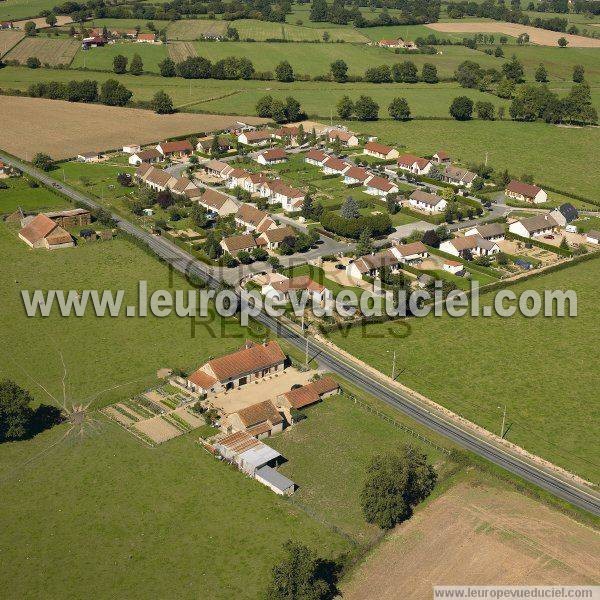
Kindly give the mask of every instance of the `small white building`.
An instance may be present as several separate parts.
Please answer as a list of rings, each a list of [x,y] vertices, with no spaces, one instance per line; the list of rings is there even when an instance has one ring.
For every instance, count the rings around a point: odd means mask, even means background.
[[[305,161],[306,163],[321,167],[323,164],[329,157],[326,153],[320,150],[314,149],[310,149],[307,153],[305,157]]]
[[[133,166],[138,166],[143,163],[148,163],[150,164],[159,162],[162,160],[162,156],[159,151],[153,148],[142,151],[140,150],[131,153],[128,159],[128,163]]]
[[[457,257],[466,257],[469,253],[473,256],[491,256],[500,252],[500,248],[496,242],[486,240],[476,235],[471,236],[459,237],[444,241],[440,245],[440,250]]]
[[[372,195],[386,197],[388,194],[397,193],[399,190],[398,186],[387,179],[377,176],[373,176],[366,180],[364,184],[365,188],[365,193]]]
[[[93,163],[98,162],[102,159],[102,154],[98,152],[88,152],[82,153],[77,155],[77,161],[85,163]]]
[[[324,174],[329,175],[341,175],[345,173],[351,166],[351,165],[344,161],[338,158],[333,156],[329,156],[322,164],[322,169]]]
[[[448,272],[454,275],[459,275],[464,272],[464,267],[462,263],[448,259],[443,262],[443,270]]]
[[[420,241],[407,244],[403,244],[395,243],[390,249],[391,253],[397,258],[400,263],[408,264],[419,263],[428,256],[428,251],[426,246]]]
[[[356,185],[358,184],[363,185],[367,183],[373,176],[367,169],[361,167],[357,167],[351,166],[344,174],[343,183],[347,185]]]
[[[274,148],[265,151],[259,154],[256,159],[257,162],[262,165],[269,165],[282,163],[287,160],[287,155],[284,149],[280,148]]]
[[[477,235],[487,240],[494,241],[501,241],[505,239],[505,227],[503,223],[491,223],[485,224],[478,225],[469,229],[465,232],[465,236],[470,236]]]
[[[427,159],[410,154],[405,154],[397,157],[397,164],[399,169],[418,175],[425,175],[432,169],[432,163]]]
[[[525,218],[514,222],[509,225],[509,231],[524,238],[533,238],[553,234],[556,230],[558,226],[554,218],[547,214],[543,214],[528,218]]]
[[[123,146],[123,152],[127,154],[134,154],[141,151],[141,146],[137,144],[129,144]]]
[[[419,190],[415,190],[409,198],[409,205],[419,210],[429,213],[439,213],[444,211],[447,206],[447,201],[442,197]]]

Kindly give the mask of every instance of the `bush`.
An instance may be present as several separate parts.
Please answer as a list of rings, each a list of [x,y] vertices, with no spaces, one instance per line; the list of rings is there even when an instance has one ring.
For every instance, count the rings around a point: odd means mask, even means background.
[[[450,107],[449,112],[452,117],[457,120],[462,121],[470,120],[472,116],[473,108],[473,101],[469,97],[465,96],[460,96],[455,98],[452,102]]]
[[[358,239],[362,230],[369,229],[375,237],[389,233],[392,230],[391,217],[387,214],[359,216],[358,218],[351,219],[347,219],[332,211],[328,211],[323,214],[321,218],[321,224],[326,230],[347,238]]]

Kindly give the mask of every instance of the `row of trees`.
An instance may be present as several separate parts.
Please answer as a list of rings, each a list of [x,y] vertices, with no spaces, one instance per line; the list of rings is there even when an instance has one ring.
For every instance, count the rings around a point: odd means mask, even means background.
[[[252,61],[244,57],[228,57],[212,63],[207,58],[194,56],[196,57],[189,57],[176,64],[170,57],[165,58],[159,65],[160,74],[164,77],[173,77],[178,76],[187,79],[203,79],[210,78],[224,80],[250,79],[255,75],[255,71]]]
[[[67,100],[74,102],[98,102],[111,106],[125,106],[130,100],[133,94],[132,92],[115,79],[106,80],[98,90],[98,81],[87,80],[63,82],[54,81],[34,83],[29,86],[27,94],[32,97]]]
[[[271,118],[278,123],[294,122],[306,118],[306,116],[299,102],[291,96],[288,96],[284,102],[274,98],[270,95],[266,95],[257,101],[256,110],[257,116],[264,118]]]
[[[363,80],[372,83],[389,83],[393,82],[402,83],[416,83],[420,81],[432,84],[438,83],[439,80],[437,72],[437,68],[434,64],[428,63],[423,64],[420,77],[416,64],[411,61],[405,61],[391,65],[382,65],[368,68],[365,72]]]

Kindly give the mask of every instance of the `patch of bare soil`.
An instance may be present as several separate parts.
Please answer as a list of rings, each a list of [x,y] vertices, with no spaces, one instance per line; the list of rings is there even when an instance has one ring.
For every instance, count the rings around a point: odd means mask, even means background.
[[[182,431],[164,420],[161,416],[158,416],[153,418],[138,422],[133,427],[148,437],[156,443],[161,443],[178,436],[182,434]]]
[[[597,558],[600,554],[600,533],[573,520],[559,512],[513,491],[472,481],[455,486],[394,531],[357,569],[342,589],[344,600],[362,600],[431,599],[433,585],[576,585],[600,583]]]

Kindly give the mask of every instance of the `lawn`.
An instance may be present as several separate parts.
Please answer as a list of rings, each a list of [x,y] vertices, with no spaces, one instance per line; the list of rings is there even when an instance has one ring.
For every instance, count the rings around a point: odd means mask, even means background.
[[[184,19],[176,21],[170,23],[167,28],[167,35],[169,40],[191,40],[200,39],[205,35],[224,35],[227,28],[227,22],[217,20],[201,19]]]
[[[312,280],[326,287],[336,296],[344,290],[350,290],[359,297],[365,291],[361,288],[353,286],[343,286],[327,277],[323,269],[313,265],[303,264],[284,270],[283,273],[289,277],[296,277],[304,275],[308,275]]]
[[[102,18],[96,18],[86,23],[86,26],[93,27],[106,27],[109,29],[116,29],[120,30],[129,29],[134,29],[139,26],[141,32],[150,32],[146,24],[150,22],[154,23],[156,29],[160,30],[166,27],[170,23],[169,21],[159,20],[150,21],[147,19],[124,19]]]
[[[465,417],[495,432],[500,432],[504,404],[507,409],[507,439],[598,483],[600,451],[592,424],[598,420],[598,392],[600,381],[592,348],[600,333],[600,325],[597,318],[597,301],[600,290],[600,258],[585,263],[514,286],[513,291],[553,289],[574,289],[578,295],[578,314],[577,318],[513,317],[505,320],[498,317],[453,319],[448,316],[409,320],[408,337],[398,338],[393,335],[398,326],[388,324],[368,326],[366,330],[352,329],[346,335],[336,332],[330,336],[335,343],[384,372],[388,372],[390,351],[397,350],[400,381]],[[491,302],[485,295],[481,304]]]
[[[430,461],[439,465],[444,454],[432,446],[420,443],[416,437],[365,409],[362,404],[356,404],[347,394],[329,397],[319,404],[304,410],[308,418],[273,438],[268,442],[290,460],[279,469],[300,487],[292,498],[292,502],[306,506],[328,522],[339,528],[358,542],[367,542],[377,536],[379,532],[377,528],[366,523],[361,511],[359,497],[366,475],[366,468],[372,456],[379,452],[385,453],[405,443],[411,443],[426,452]],[[361,401],[385,411],[380,402],[360,395]],[[391,416],[399,422],[408,423],[397,411]]]
[[[59,195],[42,186],[32,189],[24,178],[9,178],[7,179],[0,179],[0,182],[4,182],[8,187],[8,189],[0,189],[0,215],[11,213],[20,207],[26,212],[31,211],[51,210],[64,207],[68,204],[66,200]]]
[[[25,19],[25,18],[38,16],[42,10],[46,10],[50,11],[56,4],[56,0],[4,0],[0,5],[0,21]]]
[[[87,68],[93,70],[113,71],[113,59],[118,55],[126,56],[129,59],[128,64],[128,68],[134,55],[137,54],[142,58],[144,71],[156,73],[159,73],[159,69],[158,64],[167,57],[167,49],[165,45],[156,45],[140,43],[123,42],[123,43],[110,44],[103,47],[95,48],[86,51],[81,49],[77,53],[72,64],[72,68]]]

